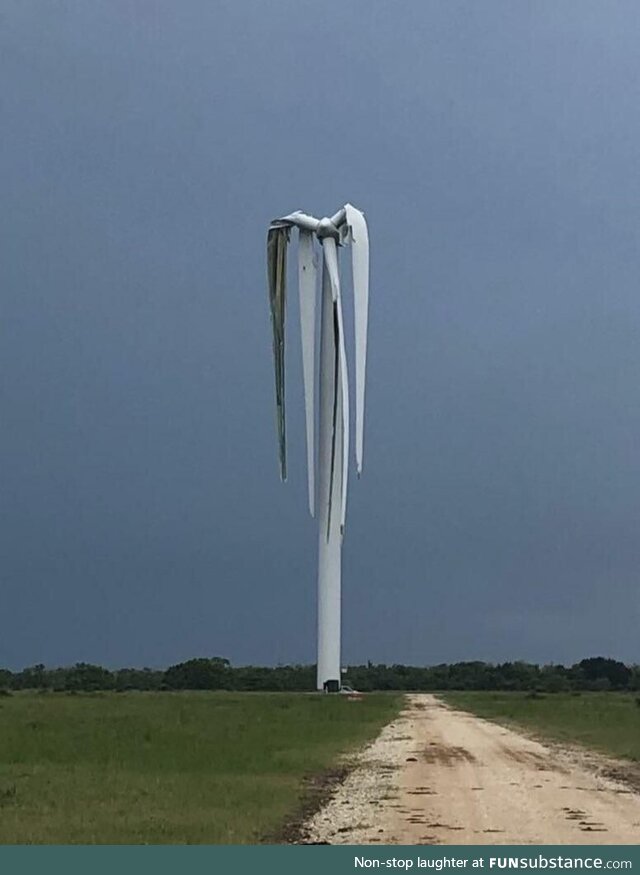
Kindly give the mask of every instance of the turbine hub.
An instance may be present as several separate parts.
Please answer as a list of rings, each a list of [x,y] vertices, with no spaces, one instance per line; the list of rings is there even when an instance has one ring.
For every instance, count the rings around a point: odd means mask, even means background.
[[[325,217],[320,220],[316,233],[318,238],[321,239],[331,237],[338,241],[340,236],[338,230],[330,218]]]

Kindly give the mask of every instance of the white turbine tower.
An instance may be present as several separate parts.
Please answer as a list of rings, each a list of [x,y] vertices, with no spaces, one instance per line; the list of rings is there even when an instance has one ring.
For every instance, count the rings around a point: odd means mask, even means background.
[[[311,515],[317,517],[319,529],[317,689],[337,690],[340,686],[341,607],[341,552],[346,512],[349,446],[349,386],[337,246],[351,245],[355,320],[355,405],[356,421],[355,444],[356,468],[359,477],[362,469],[369,282],[369,247],[367,226],[363,214],[349,203],[331,218],[318,219],[298,211],[272,222],[269,228],[267,242],[268,275],[274,350],[277,420],[281,480],[286,480],[285,377],[284,353],[285,347],[286,255],[292,226],[298,228],[298,269],[306,422],[309,506]],[[314,244],[316,238],[322,247],[322,285],[320,317],[319,392],[319,425],[317,459],[315,445],[317,259]]]

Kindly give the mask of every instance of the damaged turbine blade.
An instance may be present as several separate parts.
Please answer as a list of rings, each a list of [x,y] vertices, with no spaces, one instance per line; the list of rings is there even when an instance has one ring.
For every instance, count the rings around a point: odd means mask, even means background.
[[[317,261],[313,246],[313,237],[310,231],[301,228],[299,232],[298,263],[298,276],[300,303],[300,319],[301,327],[306,428],[309,508],[312,518],[315,514],[315,443],[314,439],[315,429],[314,409],[315,391],[315,355],[317,268]]]
[[[337,424],[340,386],[339,379],[339,331],[337,309],[336,303],[332,303],[332,330],[333,366],[332,408],[331,431],[331,447],[328,486],[328,502],[326,536],[327,542],[329,541],[331,528],[334,488],[336,472],[335,462],[336,458],[336,446],[338,437]]]
[[[349,400],[347,358],[338,265],[337,247],[334,239],[327,237],[322,240],[324,257],[331,285],[334,314],[334,340],[335,348],[334,393],[330,487],[329,526],[332,512],[331,499],[336,472],[335,455],[337,428],[342,428],[341,491],[341,506],[340,511],[341,529],[343,533],[346,516],[346,502],[348,475],[349,433]],[[341,423],[337,422],[338,406],[341,410]],[[338,391],[340,395],[340,404],[338,404]]]
[[[342,424],[342,461],[341,484],[342,488],[341,495],[341,533],[344,534],[346,514],[348,471],[349,445],[349,395],[345,335],[342,311],[342,303],[339,296],[337,302],[338,328],[340,381]]]
[[[335,304],[340,294],[340,288],[338,264],[337,249],[336,243],[334,239],[330,237],[326,237],[322,239],[322,243],[325,261],[329,275],[331,287],[332,299]]]
[[[346,203],[345,208],[349,240],[352,247],[352,262],[354,305],[355,348],[356,428],[355,450],[357,475],[361,475],[363,460],[364,416],[366,377],[369,287],[369,245],[368,230],[365,218],[362,212],[351,205]]]
[[[286,451],[285,384],[285,321],[286,299],[286,255],[290,232],[289,226],[275,224],[269,229],[267,241],[267,255],[269,292],[273,339],[273,347],[276,393],[276,411],[280,472],[281,479],[285,482],[287,475]]]

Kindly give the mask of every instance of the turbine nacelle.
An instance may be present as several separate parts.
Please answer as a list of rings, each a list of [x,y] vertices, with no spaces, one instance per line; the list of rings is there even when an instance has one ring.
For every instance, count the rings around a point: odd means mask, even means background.
[[[286,216],[276,219],[271,222],[270,228],[290,227],[294,226],[300,229],[315,233],[319,240],[328,237],[332,237],[338,241],[340,237],[339,227],[344,224],[345,216],[345,210],[343,209],[333,217],[325,217],[318,219],[300,211],[296,211]]]

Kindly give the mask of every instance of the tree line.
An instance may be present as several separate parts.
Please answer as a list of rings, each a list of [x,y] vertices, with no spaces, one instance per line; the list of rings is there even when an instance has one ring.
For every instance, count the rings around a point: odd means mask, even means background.
[[[349,666],[343,682],[361,691],[440,691],[453,690],[554,692],[575,691],[640,691],[640,665],[628,665],[610,658],[592,656],[569,667],[557,664],[540,665],[519,661],[496,664],[479,661],[470,661],[424,667],[367,663]],[[315,665],[253,666],[232,666],[229,660],[219,657],[191,659],[165,669],[135,668],[108,669],[98,665],[79,663],[69,667],[48,668],[40,663],[16,672],[0,668],[0,691],[6,692],[29,689],[57,692],[211,690],[248,691],[311,691],[315,689]]]

